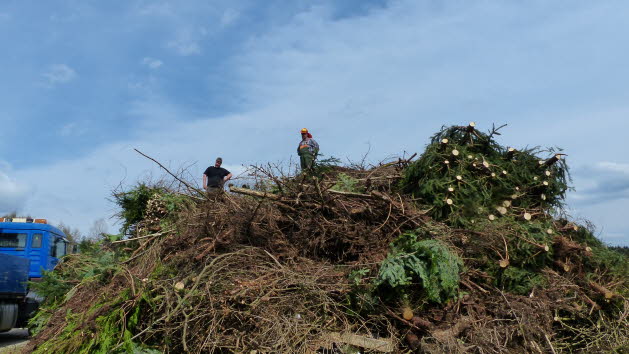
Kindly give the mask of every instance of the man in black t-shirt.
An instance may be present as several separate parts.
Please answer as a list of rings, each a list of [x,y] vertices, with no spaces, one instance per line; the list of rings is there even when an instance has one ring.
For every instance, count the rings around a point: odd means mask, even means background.
[[[203,175],[203,188],[209,191],[216,191],[223,188],[224,183],[230,179],[231,179],[232,175],[229,171],[225,169],[220,167],[222,163],[222,158],[218,157],[216,160],[215,165],[208,167],[205,171]]]

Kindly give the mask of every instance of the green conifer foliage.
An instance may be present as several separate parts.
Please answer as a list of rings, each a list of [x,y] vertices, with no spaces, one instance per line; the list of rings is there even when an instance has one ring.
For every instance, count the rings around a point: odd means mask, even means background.
[[[405,169],[402,184],[403,190],[431,205],[430,213],[436,220],[445,221],[454,226],[465,226],[478,217],[486,218],[492,215],[503,215],[498,208],[506,208],[508,212],[514,210],[521,212],[533,209],[561,208],[568,187],[569,173],[561,154],[552,149],[542,151],[538,148],[526,148],[518,150],[511,150],[497,143],[492,137],[500,134],[495,128],[488,134],[477,131],[472,127],[453,126],[445,127],[431,138],[430,143],[421,157]]]
[[[459,280],[459,274],[462,269],[462,262],[460,258],[441,242],[433,239],[419,240],[416,233],[409,232],[402,235],[391,244],[391,250],[386,258],[381,264],[375,284],[382,292],[390,296],[396,294],[395,298],[404,298],[411,292],[423,290],[427,299],[433,302],[441,303],[457,295]]]

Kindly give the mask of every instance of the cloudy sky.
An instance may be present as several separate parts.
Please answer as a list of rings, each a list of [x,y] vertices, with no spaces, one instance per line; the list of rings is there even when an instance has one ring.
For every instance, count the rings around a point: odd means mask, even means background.
[[[371,162],[404,152],[421,152],[431,136],[440,126],[475,121],[481,129],[508,122],[499,141],[508,146],[559,146],[566,150],[577,190],[569,196],[572,217],[592,219],[600,235],[607,243],[629,245],[629,144],[626,137],[629,130],[629,20],[629,3],[622,1],[546,1],[288,0],[170,1],[4,0],[0,2],[0,124],[0,213],[15,211],[76,226],[86,233],[95,221],[104,217],[110,224],[110,232],[118,231],[109,218],[116,210],[107,199],[112,189],[162,174],[155,165],[132,150],[137,148],[175,169],[186,167],[199,183],[201,174],[214,157],[221,154],[227,167],[239,172],[242,165],[293,159],[300,128],[309,127],[327,155],[358,160],[369,148]]]

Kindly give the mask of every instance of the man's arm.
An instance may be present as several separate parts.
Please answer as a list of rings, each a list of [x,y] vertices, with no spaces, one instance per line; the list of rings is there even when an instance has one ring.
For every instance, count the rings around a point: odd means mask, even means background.
[[[313,139],[310,140],[312,144],[311,145],[313,149],[313,152],[315,156],[318,155],[319,149],[319,144]]]
[[[223,173],[224,175],[223,179],[223,183],[227,181],[232,178],[232,176],[231,172],[225,169],[223,169]]]

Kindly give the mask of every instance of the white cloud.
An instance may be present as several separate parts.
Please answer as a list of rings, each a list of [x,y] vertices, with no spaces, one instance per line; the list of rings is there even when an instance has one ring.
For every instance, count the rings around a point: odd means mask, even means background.
[[[50,66],[49,70],[42,75],[47,79],[49,85],[63,84],[71,81],[77,77],[77,74],[74,69],[65,64],[55,64]]]
[[[138,7],[138,14],[145,16],[171,16],[175,13],[175,9],[167,2],[160,2],[156,1],[144,6]]]
[[[0,166],[0,214],[6,214],[15,211],[20,212],[24,211],[23,207],[27,202],[30,190],[27,184],[24,183],[9,176],[8,166],[3,163]]]
[[[598,168],[603,171],[607,171],[621,174],[629,177],[629,164],[624,163],[610,162],[599,162],[597,165]]]
[[[234,23],[240,16],[240,12],[233,9],[228,9],[223,12],[223,13],[220,19],[220,23],[222,27],[226,27]]]
[[[202,53],[201,52],[200,44],[196,41],[188,38],[180,38],[178,39],[169,41],[167,44],[167,48],[173,49],[180,55],[184,56],[188,56]]]
[[[142,64],[145,65],[151,69],[157,69],[163,65],[163,63],[161,60],[148,57],[144,57],[142,61]]]
[[[59,135],[63,137],[79,136],[85,134],[86,130],[87,131],[85,126],[80,122],[70,122],[70,123],[63,125],[59,131]]]

